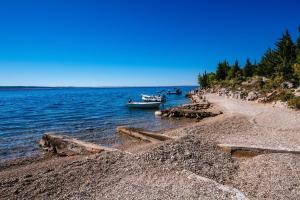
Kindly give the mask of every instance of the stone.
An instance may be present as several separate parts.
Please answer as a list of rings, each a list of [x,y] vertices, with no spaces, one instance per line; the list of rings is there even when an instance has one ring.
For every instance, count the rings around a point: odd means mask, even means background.
[[[298,97],[300,96],[300,87],[296,88],[298,89],[295,89],[294,95]]]
[[[162,112],[160,111],[155,111],[155,116],[161,116],[162,114]]]
[[[254,101],[258,99],[259,97],[259,93],[254,91],[250,91],[252,92],[249,92],[246,98],[246,100],[250,101]]]
[[[281,82],[281,87],[284,88],[285,88],[289,89],[294,87],[293,83],[287,81],[282,83]]]

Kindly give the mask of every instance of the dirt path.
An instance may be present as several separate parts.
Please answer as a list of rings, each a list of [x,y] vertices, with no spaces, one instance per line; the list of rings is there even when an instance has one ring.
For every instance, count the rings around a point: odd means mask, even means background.
[[[251,124],[251,128],[247,130],[237,130],[236,129],[237,133],[231,136],[224,138],[220,139],[220,142],[234,144],[240,144],[256,146],[262,146],[270,148],[278,148],[285,149],[300,150],[300,112],[290,110],[285,108],[281,108],[273,107],[270,105],[259,104],[252,102],[246,102],[234,99],[231,99],[211,94],[205,96],[209,101],[216,104],[224,109],[224,113],[228,115],[239,115],[247,118]]]

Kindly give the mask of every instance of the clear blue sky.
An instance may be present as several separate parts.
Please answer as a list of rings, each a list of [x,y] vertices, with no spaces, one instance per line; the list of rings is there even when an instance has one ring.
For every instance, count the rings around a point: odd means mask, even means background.
[[[225,58],[232,62],[236,59],[243,61],[248,57],[259,60],[262,54],[268,47],[272,47],[283,31],[288,28],[295,39],[298,35],[297,29],[300,24],[300,1],[296,0],[240,0],[209,0],[205,1],[177,0],[84,0],[0,0],[0,85],[77,86],[134,86],[157,85],[196,85],[196,75],[205,70],[210,71],[214,70],[217,63]]]

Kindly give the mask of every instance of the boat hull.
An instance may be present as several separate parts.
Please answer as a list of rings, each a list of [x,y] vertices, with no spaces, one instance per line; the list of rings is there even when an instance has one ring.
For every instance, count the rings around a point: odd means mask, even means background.
[[[160,103],[158,102],[150,102],[152,103],[148,102],[130,102],[132,103],[128,103],[127,105],[129,108],[133,108],[148,109],[153,109],[158,108],[160,107]]]

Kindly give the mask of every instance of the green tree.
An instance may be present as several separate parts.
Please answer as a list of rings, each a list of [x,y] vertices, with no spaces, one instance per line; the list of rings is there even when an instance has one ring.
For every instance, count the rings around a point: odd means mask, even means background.
[[[208,73],[208,78],[209,86],[210,86],[216,83],[216,74],[212,72],[210,73]]]
[[[299,63],[295,63],[293,66],[293,76],[295,77],[293,77],[297,86],[298,85],[300,84],[300,64]]]
[[[246,63],[243,69],[243,75],[246,77],[252,77],[254,73],[254,64],[253,66],[249,58],[246,60]]]
[[[296,61],[299,65],[300,63],[300,25],[298,28],[299,35],[296,43],[296,55],[297,53],[296,57]]]
[[[217,67],[216,74],[216,79],[219,80],[225,80],[227,76],[230,69],[230,67],[227,61],[225,59],[224,61],[219,63]]]
[[[292,78],[293,72],[292,65],[295,63],[296,59],[296,48],[294,44],[288,31],[286,30],[282,37],[278,40],[276,44],[276,48],[275,52],[278,60],[278,62],[276,66],[276,71],[277,75],[281,76],[285,79],[283,80],[288,80]]]
[[[231,78],[230,76],[229,79],[236,78],[240,77],[242,75],[242,71],[239,65],[239,62],[236,60],[233,66],[231,67],[230,74]]]
[[[256,71],[257,75],[269,77],[271,77],[275,74],[277,65],[279,64],[279,60],[277,56],[276,52],[269,48],[263,56],[260,63],[258,64],[257,69]]]
[[[203,88],[208,88],[209,86],[209,81],[208,76],[206,72],[206,71],[201,75],[200,73],[198,76],[198,81],[199,85]]]

